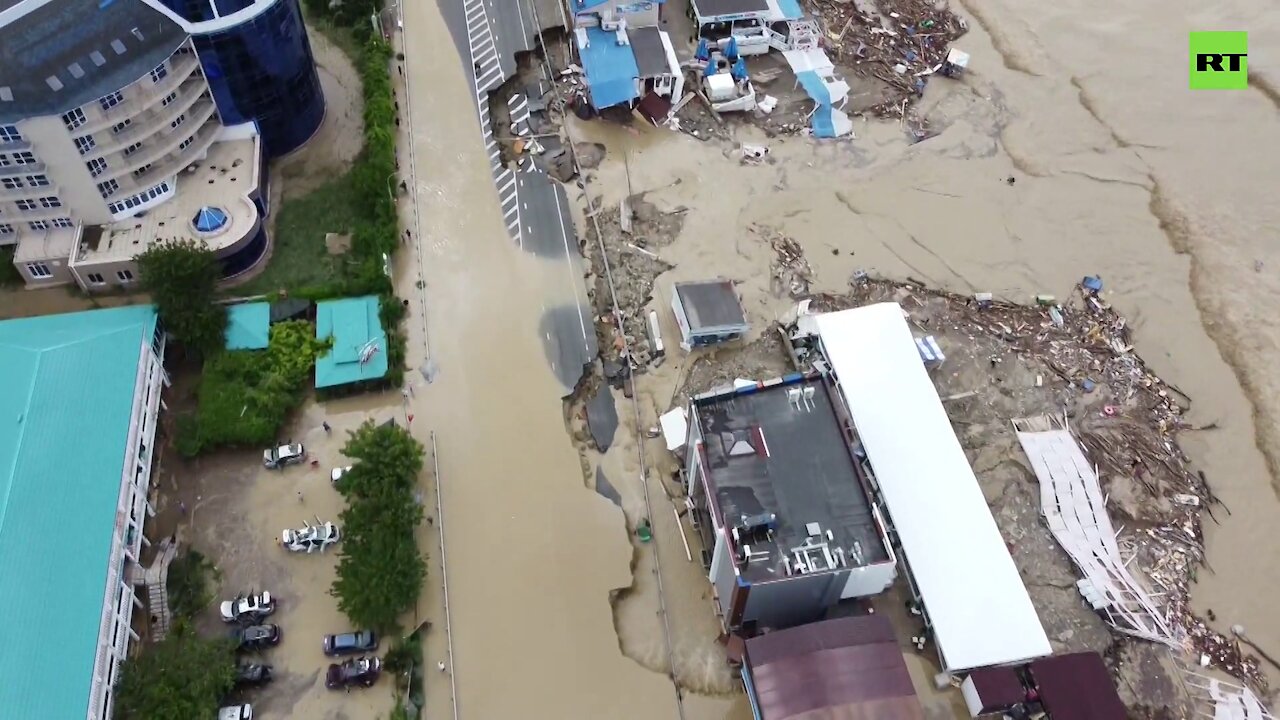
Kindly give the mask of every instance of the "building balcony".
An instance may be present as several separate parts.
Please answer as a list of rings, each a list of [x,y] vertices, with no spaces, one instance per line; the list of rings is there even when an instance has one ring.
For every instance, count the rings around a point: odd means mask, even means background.
[[[181,143],[192,135],[193,129],[199,128],[201,132],[205,131],[204,125],[212,118],[216,118],[216,108],[209,96],[202,96],[188,105],[182,101],[172,104],[170,108],[179,107],[165,123],[164,131],[155,133],[143,148],[127,157],[120,153],[108,160],[108,170],[96,178],[99,183],[116,178],[123,189],[127,179],[130,185],[134,184],[131,174],[138,169],[155,163],[176,150]],[[186,119],[177,129],[168,127],[173,120],[185,114]],[[213,134],[216,135],[220,126],[215,120]]]
[[[32,146],[28,140],[23,139],[5,142],[0,140],[0,153],[6,153],[24,151],[30,151]]]
[[[44,174],[46,170],[46,166],[44,162],[37,160],[35,163],[19,164],[14,163],[0,168],[0,177],[8,177],[21,175],[40,174]]]
[[[0,186],[0,203],[9,203],[24,199],[37,199],[41,197],[58,196],[58,187],[56,183],[34,187],[24,181],[24,187],[11,189]],[[26,173],[30,174],[41,174],[39,173]]]
[[[152,83],[148,73],[120,91],[124,97],[123,101],[108,110],[102,110],[97,98],[81,107],[89,121],[71,132],[75,135],[99,133],[127,120],[137,122],[136,118],[154,106],[163,98],[193,77],[199,68],[198,58],[192,53],[173,55],[168,61],[168,74],[157,83]],[[202,73],[195,78],[203,85],[204,81]]]
[[[208,87],[202,78],[193,78],[181,85],[177,99],[167,106],[160,104],[162,97],[157,98],[147,110],[133,117],[130,125],[119,132],[111,132],[109,127],[94,135],[95,147],[82,156],[87,162],[95,158],[106,158],[138,142],[145,142],[156,134],[169,130],[169,122],[187,110],[200,98],[208,93]]]

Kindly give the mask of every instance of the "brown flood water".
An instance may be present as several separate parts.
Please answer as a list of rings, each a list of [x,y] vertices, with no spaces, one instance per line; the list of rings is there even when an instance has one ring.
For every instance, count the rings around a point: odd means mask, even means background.
[[[591,188],[613,204],[627,186],[620,154],[629,150],[630,184],[662,207],[689,206],[680,239],[661,253],[678,268],[660,278],[654,297],[665,298],[672,281],[719,273],[743,280],[748,310],[760,328],[781,308],[765,286],[770,250],[743,232],[753,222],[774,227],[799,239],[818,273],[814,291],[839,290],[856,268],[896,277],[910,276],[959,292],[988,291],[1023,302],[1039,291],[1063,295],[1084,275],[1097,273],[1137,331],[1138,350],[1156,371],[1194,397],[1192,424],[1219,423],[1219,431],[1184,434],[1184,443],[1233,514],[1206,528],[1212,572],[1202,572],[1193,598],[1198,609],[1214,609],[1222,629],[1240,622],[1263,647],[1280,653],[1280,625],[1271,609],[1280,569],[1275,533],[1280,511],[1266,454],[1280,458],[1280,375],[1269,362],[1280,335],[1274,312],[1280,205],[1269,198],[1280,172],[1264,148],[1278,128],[1275,84],[1237,94],[1186,91],[1186,31],[1244,27],[1256,49],[1280,41],[1280,17],[1259,0],[1239,0],[1210,14],[1186,1],[1116,6],[1074,0],[1047,7],[967,0],[961,9],[973,29],[958,45],[974,55],[968,79],[931,85],[923,106],[943,134],[911,147],[893,123],[856,123],[853,143],[781,141],[742,129],[738,140],[772,145],[772,164],[743,168],[729,148],[643,127],[637,136],[597,124],[575,125],[578,138],[603,142],[610,153]],[[404,8],[412,74],[418,205],[432,356],[440,371],[433,385],[416,380],[414,431],[423,439],[437,432],[445,517],[459,710],[468,717],[673,717],[677,713],[657,624],[624,600],[614,615],[609,593],[632,585],[633,550],[620,509],[584,487],[582,467],[565,431],[559,385],[545,360],[538,329],[545,303],[568,301],[563,264],[522,254],[506,237],[471,106],[470,87],[434,3],[413,3]],[[448,675],[433,672],[446,653],[438,551],[434,551],[424,614],[436,623],[428,647],[430,715],[450,715]],[[683,629],[706,627],[704,587],[685,568],[682,547],[660,546],[664,568],[691,581],[668,589],[679,656]],[[410,366],[424,360],[416,259],[406,252],[397,269],[401,291],[412,298]],[[685,702],[689,717],[744,717],[742,702],[691,694]],[[616,474],[635,473],[634,444],[622,442],[631,408],[620,404],[619,446],[604,461]],[[705,648],[693,642],[679,674],[695,685]],[[1259,56],[1254,66],[1259,85],[1276,72]],[[728,677],[709,671],[702,677],[709,690],[723,687]],[[670,508],[655,485],[654,514],[663,519]],[[644,425],[668,398],[648,397]],[[643,578],[653,569],[642,551],[633,572]],[[642,499],[622,487],[629,515]],[[672,363],[659,376],[675,381]]]

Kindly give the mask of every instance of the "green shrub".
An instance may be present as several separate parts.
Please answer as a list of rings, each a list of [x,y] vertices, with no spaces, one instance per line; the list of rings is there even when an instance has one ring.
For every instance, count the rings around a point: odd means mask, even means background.
[[[215,565],[195,549],[190,549],[173,560],[169,568],[167,578],[167,592],[171,609],[175,617],[192,618],[213,599],[210,581],[216,573]]]
[[[190,456],[222,446],[264,445],[274,442],[289,413],[301,403],[316,359],[328,346],[329,342],[316,339],[313,325],[305,321],[290,321],[271,325],[269,344],[267,350],[227,351],[205,362],[198,394],[198,408],[194,421],[180,420],[177,447],[182,454]]]
[[[124,662],[114,693],[114,714],[122,720],[214,720],[220,702],[233,686],[236,671],[234,650],[231,642],[224,638],[206,640],[199,637],[183,623],[178,623],[165,639]]]

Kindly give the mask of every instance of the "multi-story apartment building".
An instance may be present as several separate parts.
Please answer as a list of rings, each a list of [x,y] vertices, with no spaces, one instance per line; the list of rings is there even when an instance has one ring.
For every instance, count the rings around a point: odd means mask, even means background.
[[[31,288],[75,282],[88,292],[137,282],[135,256],[159,238],[194,238],[207,242],[223,262],[224,276],[236,275],[254,265],[266,253],[267,160],[296,149],[314,134],[324,117],[324,101],[297,0],[0,0],[0,245],[16,245],[14,263]]]

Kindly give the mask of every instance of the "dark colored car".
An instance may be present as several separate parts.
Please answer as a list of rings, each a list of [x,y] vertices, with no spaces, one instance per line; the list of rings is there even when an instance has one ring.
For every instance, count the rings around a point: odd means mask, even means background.
[[[382,666],[379,657],[361,657],[347,660],[340,664],[330,664],[326,676],[326,687],[330,689],[350,688],[351,686],[370,687],[375,684],[380,674]]]
[[[280,642],[281,632],[278,625],[270,624],[264,624],[245,627],[232,632],[230,637],[236,642],[237,650],[256,650],[276,645]]]
[[[362,630],[333,635],[326,635],[323,642],[324,654],[332,656],[346,655],[376,651],[380,642],[377,636],[372,630]]]
[[[267,664],[251,663],[242,663],[237,666],[237,671],[236,684],[239,686],[258,686],[263,685],[271,681],[272,677],[272,666]]]

